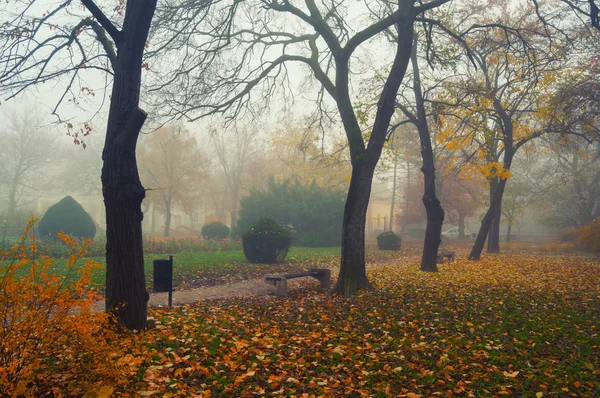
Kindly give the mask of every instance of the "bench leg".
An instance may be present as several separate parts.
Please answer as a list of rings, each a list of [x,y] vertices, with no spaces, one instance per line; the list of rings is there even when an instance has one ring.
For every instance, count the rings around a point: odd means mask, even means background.
[[[329,289],[331,286],[331,271],[328,269],[324,271],[323,275],[319,276],[315,276],[316,279],[318,279],[322,288]]]
[[[287,278],[284,278],[277,280],[275,284],[276,290],[275,294],[278,296],[282,297],[286,297],[287,295]]]

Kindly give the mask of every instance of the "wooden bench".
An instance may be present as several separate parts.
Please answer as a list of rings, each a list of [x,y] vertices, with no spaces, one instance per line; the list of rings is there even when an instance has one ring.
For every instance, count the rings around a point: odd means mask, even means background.
[[[446,259],[449,261],[454,261],[455,259],[455,252],[451,251],[441,251],[437,256],[437,263],[440,264],[444,263],[445,262],[444,259]]]
[[[287,296],[287,280],[290,279],[309,276],[315,278],[320,281],[320,286],[328,289],[331,285],[331,271],[328,269],[317,269],[315,268],[300,272],[284,274],[268,274],[263,277],[264,282],[271,284],[277,288],[275,294],[283,297]]]

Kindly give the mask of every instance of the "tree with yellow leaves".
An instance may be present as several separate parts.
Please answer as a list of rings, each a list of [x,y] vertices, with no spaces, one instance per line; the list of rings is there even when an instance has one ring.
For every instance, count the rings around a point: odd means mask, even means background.
[[[464,178],[484,178],[489,184],[490,203],[469,258],[476,260],[480,258],[486,239],[489,234],[488,252],[499,252],[499,228],[502,198],[507,182],[511,175],[511,168],[515,155],[520,148],[533,139],[552,130],[554,115],[548,101],[555,83],[555,74],[566,66],[566,51],[548,37],[531,11],[526,8],[515,10],[506,3],[495,3],[503,12],[497,23],[513,27],[515,34],[512,38],[502,30],[481,31],[464,37],[463,47],[469,56],[469,63],[462,66],[465,72],[445,83],[445,91],[440,97],[445,113],[442,131],[438,138],[457,153],[455,160],[462,168],[461,173]]]

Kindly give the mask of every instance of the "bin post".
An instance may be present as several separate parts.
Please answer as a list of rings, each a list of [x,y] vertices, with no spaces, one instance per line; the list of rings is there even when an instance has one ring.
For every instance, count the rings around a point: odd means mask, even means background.
[[[168,303],[169,307],[172,307],[172,281],[173,263],[173,256],[171,255],[170,254],[169,259],[171,271],[171,283],[170,288],[168,294]]]

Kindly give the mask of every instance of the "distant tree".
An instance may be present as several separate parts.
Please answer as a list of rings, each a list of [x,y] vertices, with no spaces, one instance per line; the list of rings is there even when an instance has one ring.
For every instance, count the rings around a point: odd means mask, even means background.
[[[262,181],[256,181],[256,174],[262,174],[264,150],[258,130],[247,130],[241,131],[228,130],[224,131],[212,131],[210,138],[210,147],[216,159],[216,164],[220,167],[220,171],[213,170],[210,189],[215,207],[225,207],[229,213],[232,227],[234,226],[238,218],[238,210],[240,199],[248,193],[251,187],[258,187],[262,186]]]
[[[0,126],[0,199],[6,206],[6,213],[11,216],[18,208],[36,201],[48,189],[55,188],[52,179],[47,176],[55,171],[59,146],[56,135],[41,126],[42,122],[38,111],[29,109],[8,113],[4,112],[1,114],[3,122]]]
[[[474,215],[480,206],[481,193],[485,188],[483,183],[474,179],[469,179],[461,178],[455,173],[443,176],[442,203],[448,221],[453,224],[458,226],[459,238],[465,237],[465,219]]]
[[[246,197],[241,200],[240,216],[236,228],[236,233],[241,236],[263,217],[270,217],[293,233],[293,245],[315,247],[324,246],[339,246],[341,239],[341,227],[343,215],[344,192],[320,187],[315,183],[303,185],[298,182],[283,181],[279,182],[271,179],[266,190],[254,190]]]
[[[589,144],[586,140],[566,136],[552,140],[546,140],[546,146],[551,150],[551,154],[542,161],[545,178],[537,182],[537,187],[544,205],[540,212],[543,223],[554,226],[563,227],[581,227],[589,224],[593,220],[600,217],[600,143]]]
[[[351,165],[347,155],[347,150],[342,136],[329,135],[327,143],[316,127],[309,124],[296,126],[291,123],[287,123],[281,128],[270,134],[269,158],[277,165],[271,168],[271,172],[278,179],[287,179],[296,180],[305,185],[314,182],[319,186],[335,189],[347,189],[348,183],[347,178],[351,172]]]
[[[190,209],[194,203],[198,204],[202,200],[200,196],[193,197],[200,192],[196,187],[207,178],[207,172],[208,160],[200,148],[195,137],[187,130],[177,125],[168,125],[151,134],[141,142],[138,148],[138,155],[141,180],[148,189],[146,200],[154,204],[158,212],[165,215],[164,236],[169,236],[172,213],[172,209],[177,205]]]

